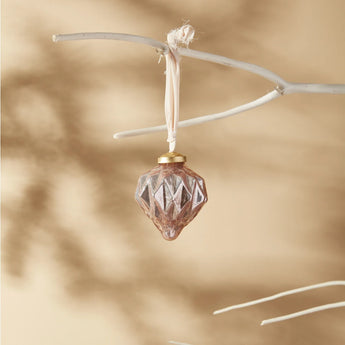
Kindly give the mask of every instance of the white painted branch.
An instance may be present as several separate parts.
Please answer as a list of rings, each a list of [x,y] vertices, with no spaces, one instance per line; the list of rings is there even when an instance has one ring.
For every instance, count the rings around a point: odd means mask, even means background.
[[[277,85],[282,94],[299,93],[320,93],[341,94],[345,94],[345,84],[317,84],[295,83],[288,82],[273,72],[262,67],[252,64],[209,53],[192,50],[191,49],[179,48],[180,55],[220,64],[244,70],[261,76]]]
[[[144,44],[160,50],[162,53],[166,53],[169,51],[169,47],[166,44],[148,37],[141,36],[122,33],[117,33],[95,32],[88,33],[84,33],[64,34],[53,35],[52,38],[53,42],[66,41],[79,40],[100,39],[113,40],[128,41],[136,43]]]
[[[183,121],[178,122],[178,128],[183,127],[194,126],[192,125],[203,123],[220,119],[234,115],[252,109],[270,101],[282,95],[277,90],[273,90],[260,98],[248,103],[239,106],[231,109],[224,112],[198,117]],[[166,124],[161,126],[125,131],[114,134],[114,138],[117,139],[151,133],[167,130]]]
[[[268,102],[281,95],[295,93],[318,93],[345,94],[345,84],[318,84],[296,83],[288,82],[273,72],[262,67],[213,54],[184,48],[178,48],[178,53],[183,56],[199,59],[241,69],[261,76],[273,82],[277,87],[277,89],[262,97],[254,101],[220,113],[199,117],[184,121],[178,122],[178,127],[186,127],[231,116],[258,106]],[[75,33],[75,34],[53,35],[53,42],[73,40],[98,39],[104,39],[128,41],[148,45],[157,49],[163,54],[167,54],[170,51],[168,45],[150,38],[134,35],[118,33]],[[153,127],[127,131],[114,134],[115,139],[151,133],[159,131],[163,131],[167,129],[165,125]]]
[[[289,83],[289,84],[283,91],[284,94],[299,93],[318,93],[339,94],[345,94],[345,85],[343,84],[317,84],[295,83]]]
[[[282,78],[273,72],[266,69],[262,67],[252,64],[232,59],[226,57],[205,52],[198,51],[190,49],[182,48],[178,49],[180,55],[197,59],[215,63],[227,66],[244,70],[261,76],[271,81],[277,85],[281,88],[284,88],[291,85]]]
[[[290,319],[294,318],[313,313],[326,310],[328,309],[332,309],[336,308],[345,307],[345,301],[340,301],[342,302],[338,302],[319,306],[311,308],[297,312],[274,318],[269,319],[261,321],[261,326],[276,322],[284,321]]]
[[[267,297],[258,299],[248,302],[231,306],[217,310],[213,313],[214,315],[230,311],[231,310],[243,308],[270,301],[286,296],[298,293],[315,289],[333,286],[345,286],[345,281],[329,281],[327,282],[321,283],[308,286],[294,289],[286,291]]]

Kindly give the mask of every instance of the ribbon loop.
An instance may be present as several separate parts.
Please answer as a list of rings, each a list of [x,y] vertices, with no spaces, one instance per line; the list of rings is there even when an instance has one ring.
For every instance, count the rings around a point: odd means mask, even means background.
[[[178,52],[178,46],[183,45],[188,46],[194,37],[194,28],[190,25],[185,25],[177,29],[170,31],[167,36],[167,41],[169,48],[169,52],[165,55],[166,59],[166,77],[165,100],[165,114],[168,132],[169,152],[175,151],[176,141],[177,124],[179,120],[179,100],[180,78],[180,56]]]

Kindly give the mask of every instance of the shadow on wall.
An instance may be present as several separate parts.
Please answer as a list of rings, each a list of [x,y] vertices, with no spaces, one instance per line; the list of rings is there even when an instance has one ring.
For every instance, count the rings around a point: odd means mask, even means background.
[[[180,280],[172,262],[165,259],[153,247],[145,234],[127,229],[141,226],[133,215],[133,187],[137,178],[136,165],[145,166],[145,162],[151,161],[155,146],[151,143],[133,148],[129,146],[120,150],[116,145],[110,147],[90,142],[85,134],[91,128],[86,128],[81,118],[83,111],[83,95],[93,87],[93,82],[85,76],[85,66],[74,61],[64,54],[62,49],[54,49],[37,31],[35,37],[43,61],[50,61],[45,65],[38,65],[36,69],[13,71],[5,78],[3,88],[3,169],[7,168],[7,160],[22,161],[22,168],[35,173],[30,175],[30,182],[16,203],[4,203],[3,214],[9,225],[3,240],[4,266],[8,274],[20,278],[24,276],[31,246],[40,236],[51,237],[52,248],[66,280],[70,295],[75,298],[82,299],[97,294],[123,312],[132,328],[136,331],[143,344],[151,344],[160,341],[149,321],[139,316],[144,307],[143,296],[137,293],[138,286],[147,291],[163,290],[167,296],[183,296],[195,313],[208,315],[210,306],[226,304],[228,299],[223,296],[238,296],[237,301],[270,294],[269,288],[237,286],[230,288],[226,285],[204,286],[194,282]],[[92,264],[92,255],[72,230],[62,225],[56,215],[52,201],[52,192],[56,185],[56,174],[68,166],[77,166],[79,171],[92,179],[97,187],[96,204],[97,216],[116,225],[116,233],[137,251],[132,279],[107,278],[101,275]],[[220,47],[224,41],[224,35],[236,43],[237,49],[242,45],[254,44],[249,35],[269,15],[263,9],[274,8],[274,1],[267,1],[265,6],[245,0],[230,25],[228,21],[216,22],[207,33],[209,49]],[[40,128],[40,123],[46,114],[33,115],[27,106],[32,96],[40,100],[56,113],[48,115],[54,117],[62,134],[52,138],[49,134],[28,128],[27,123],[31,120],[31,126]],[[227,330],[227,325],[204,316],[201,320],[204,335],[211,334],[215,343],[223,341]],[[182,14],[153,1],[139,1],[134,4],[154,11],[168,20],[172,28]],[[134,63],[128,73],[139,89],[151,75],[150,70],[156,66],[141,64],[139,69]],[[262,173],[281,174],[279,167],[267,166],[265,162],[258,159],[251,166],[250,175],[257,171]],[[115,79],[125,67],[125,61],[116,61],[103,70],[105,78]],[[235,148],[228,155],[228,161],[248,172],[244,158]],[[196,27],[204,27],[205,17],[201,16],[192,20]],[[154,87],[161,88],[161,80],[153,80]],[[339,195],[339,200],[344,198],[344,191],[336,191]],[[308,331],[296,328],[295,335]],[[339,229],[344,228],[344,218],[338,224]],[[272,313],[272,307],[268,306],[263,309]],[[251,138],[246,138],[248,148],[251,144]],[[344,247],[340,245],[337,250],[343,251]],[[225,50],[230,55],[232,47]],[[31,118],[24,121],[23,115]],[[103,230],[97,229],[101,237]],[[343,236],[339,230],[336,236]],[[271,144],[270,139],[266,139],[266,143]]]

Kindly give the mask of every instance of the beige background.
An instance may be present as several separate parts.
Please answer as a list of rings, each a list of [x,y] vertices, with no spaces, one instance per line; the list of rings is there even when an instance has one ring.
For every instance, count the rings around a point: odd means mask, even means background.
[[[137,206],[133,197],[138,176],[155,165],[155,158],[167,150],[166,132],[114,142],[112,135],[117,131],[159,124],[164,122],[164,63],[157,65],[158,57],[152,48],[123,42],[94,41],[51,43],[51,34],[90,31],[123,32],[144,35],[164,41],[167,32],[189,18],[198,35],[191,47],[267,67],[288,80],[299,82],[345,83],[345,2],[341,0],[191,1],[125,0],[76,1],[4,0],[2,4],[2,100],[2,310],[2,345],[64,345],[163,344],[173,340],[199,345],[241,344],[245,345],[278,344],[345,344],[345,309],[332,310],[280,324],[258,327],[261,320],[321,304],[344,300],[344,289],[335,287],[294,296],[249,309],[235,311],[215,317],[210,313],[218,308],[308,284],[345,278],[345,110],[345,95],[291,95],[235,117],[179,131],[177,149],[188,156],[190,167],[206,179],[210,201],[175,242],[166,242]],[[225,110],[258,97],[274,87],[271,83],[245,72],[184,58],[181,91],[181,119]]]

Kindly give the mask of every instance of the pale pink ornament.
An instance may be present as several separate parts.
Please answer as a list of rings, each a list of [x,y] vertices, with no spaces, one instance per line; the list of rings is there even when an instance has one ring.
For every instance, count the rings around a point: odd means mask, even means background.
[[[186,157],[175,152],[170,152],[158,158],[159,165],[142,175],[139,179],[135,197],[139,205],[148,217],[150,218],[166,240],[172,240],[176,239],[184,227],[193,220],[207,201],[207,193],[204,179],[193,171],[185,166]]]

